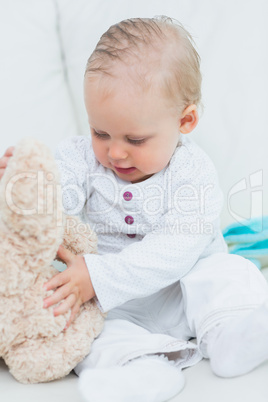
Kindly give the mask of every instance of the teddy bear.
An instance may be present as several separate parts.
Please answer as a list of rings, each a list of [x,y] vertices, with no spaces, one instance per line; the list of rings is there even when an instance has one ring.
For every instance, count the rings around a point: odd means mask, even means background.
[[[58,272],[54,267],[58,248],[61,244],[75,254],[97,253],[97,237],[88,224],[84,224],[77,216],[68,216],[63,213],[61,187],[56,163],[50,150],[43,144],[34,139],[26,138],[17,145],[0,183],[0,355],[5,361],[11,373],[21,383],[34,383],[51,381],[67,375],[89,352],[94,338],[98,336],[103,327],[105,316],[98,307],[94,299],[82,305],[78,314],[66,331],[65,327],[71,312],[56,317],[52,314],[54,306],[43,309],[43,299],[53,293],[44,289],[42,285]]]

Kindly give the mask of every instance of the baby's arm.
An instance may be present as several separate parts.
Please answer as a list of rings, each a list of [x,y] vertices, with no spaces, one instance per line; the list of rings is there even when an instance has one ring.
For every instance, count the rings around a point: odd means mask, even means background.
[[[123,304],[130,300],[148,296],[178,281],[190,271],[201,257],[213,252],[226,252],[226,246],[221,234],[219,218],[223,200],[222,193],[218,184],[216,171],[212,164],[205,157],[196,161],[188,161],[181,158],[181,162],[176,170],[172,171],[173,194],[176,194],[178,188],[181,192],[181,199],[177,198],[177,208],[171,205],[157,222],[156,228],[150,232],[140,241],[135,242],[116,254],[94,255],[89,254],[84,257],[90,273],[92,283],[101,309],[105,312]],[[198,196],[192,197],[195,189]]]
[[[203,253],[206,248],[213,241],[213,235],[203,234],[190,235],[182,234],[168,234],[163,232],[147,234],[142,241],[136,242],[128,246],[120,252],[116,254],[107,254],[103,255],[91,254],[85,255],[84,258],[89,270],[92,282],[101,310],[105,312],[121,305],[130,300],[145,297],[157,292],[166,287],[178,281],[190,271]]]
[[[85,255],[84,257],[99,306],[105,312],[132,299],[149,296],[179,280],[190,271],[209,245],[217,238],[220,242],[219,216],[222,206],[222,194],[218,186],[215,169],[202,155],[196,160],[186,148],[182,147],[179,155],[179,160],[172,164],[170,170],[171,178],[168,184],[172,184],[173,196],[183,189],[182,200],[179,204],[181,211],[171,206],[156,223],[158,229],[146,234],[142,241],[135,242],[116,254],[97,255],[93,254]],[[82,194],[86,202],[85,180],[87,173],[94,170],[93,162],[94,158],[88,158],[84,156],[85,149],[91,149],[84,139],[78,138],[67,142],[58,152],[57,157],[62,175],[62,185],[77,184],[81,190]],[[196,226],[199,222],[210,225],[213,230],[208,233],[202,230],[192,233],[184,233],[183,227]],[[73,206],[72,199],[68,200],[69,192],[64,196],[64,206]],[[193,190],[201,192],[202,197],[193,198]],[[222,238],[222,246],[216,245],[217,250],[224,251]],[[176,220],[181,226],[176,228]],[[194,212],[189,214],[187,208]]]
[[[73,254],[62,246],[61,245],[56,256],[66,264],[68,269],[54,276],[51,280],[44,284],[45,290],[52,290],[56,289],[52,295],[44,300],[44,308],[50,307],[52,305],[60,303],[54,310],[54,315],[57,316],[65,313],[71,309],[71,315],[66,327],[67,328],[74,319],[81,305],[95,296],[95,293],[86,264],[85,263],[83,256],[75,255]]]

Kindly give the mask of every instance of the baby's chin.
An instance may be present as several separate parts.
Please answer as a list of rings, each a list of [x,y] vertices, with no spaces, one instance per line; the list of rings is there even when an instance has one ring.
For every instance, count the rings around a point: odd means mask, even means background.
[[[129,173],[119,172],[115,169],[113,169],[114,173],[121,179],[125,181],[128,181],[132,183],[138,183],[144,181],[152,176],[154,174],[145,174],[141,172],[137,169]]]
[[[153,173],[151,174],[150,174],[142,176],[139,178],[131,180],[132,183],[137,183],[142,182],[148,179],[154,175],[154,173]]]

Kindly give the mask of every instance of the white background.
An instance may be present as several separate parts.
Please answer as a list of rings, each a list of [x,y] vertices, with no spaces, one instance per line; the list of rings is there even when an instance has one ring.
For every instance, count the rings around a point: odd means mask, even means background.
[[[0,0],[0,130],[1,134],[0,155],[10,145],[15,145],[22,137],[33,136],[45,142],[53,149],[62,138],[72,135],[89,134],[83,100],[82,85],[84,68],[87,60],[101,34],[113,23],[125,18],[163,14],[176,18],[192,33],[202,59],[204,112],[194,133],[190,134],[208,153],[216,165],[225,199],[225,205],[222,215],[222,227],[233,221],[268,214],[268,171],[267,150],[268,104],[267,100],[268,88],[268,4],[267,0],[139,0],[133,1],[125,0]],[[230,204],[228,209],[228,196]]]

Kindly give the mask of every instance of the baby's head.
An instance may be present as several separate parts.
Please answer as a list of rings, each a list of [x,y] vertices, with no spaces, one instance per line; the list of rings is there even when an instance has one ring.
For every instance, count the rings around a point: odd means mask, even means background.
[[[167,17],[157,17],[150,19],[146,18],[142,19],[136,18],[123,21],[111,27],[102,36],[87,63],[85,75],[85,103],[88,114],[92,137],[92,144],[96,157],[102,165],[113,170],[121,179],[133,182],[142,181],[166,167],[179,143],[180,133],[186,134],[193,130],[198,121],[197,108],[201,101],[201,77],[199,56],[194,47],[190,34],[178,23]]]

